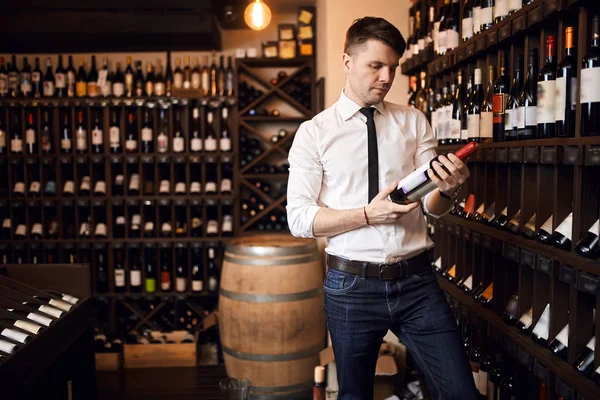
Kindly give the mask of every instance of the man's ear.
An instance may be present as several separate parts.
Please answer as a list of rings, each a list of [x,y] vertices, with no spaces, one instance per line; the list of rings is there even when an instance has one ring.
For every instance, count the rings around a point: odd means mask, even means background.
[[[346,74],[349,74],[350,70],[352,66],[353,61],[352,56],[346,53],[344,53],[343,56],[343,64]]]

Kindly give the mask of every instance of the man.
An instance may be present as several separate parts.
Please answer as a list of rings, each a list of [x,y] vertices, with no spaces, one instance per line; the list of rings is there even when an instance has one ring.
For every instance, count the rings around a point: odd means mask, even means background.
[[[420,204],[398,205],[386,199],[400,180],[435,157],[436,140],[424,115],[419,110],[383,101],[391,86],[406,43],[398,29],[382,18],[365,17],[354,22],[347,32],[343,62],[347,80],[338,102],[299,127],[289,154],[290,171],[288,187],[287,210],[291,233],[298,237],[328,237],[327,258],[328,270],[324,286],[324,309],[336,359],[340,400],[372,400],[376,361],[382,340],[389,328],[406,345],[423,372],[433,400],[476,399],[476,390],[459,332],[448,305],[432,271],[426,250],[434,245],[426,234],[426,226]],[[421,201],[425,211],[437,218],[450,210],[457,192],[469,175],[466,165],[454,155],[441,158],[427,173],[438,187]]]

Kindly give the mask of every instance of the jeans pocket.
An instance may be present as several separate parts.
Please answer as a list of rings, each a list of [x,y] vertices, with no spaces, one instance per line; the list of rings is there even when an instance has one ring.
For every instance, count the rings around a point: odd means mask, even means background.
[[[327,293],[334,294],[341,294],[349,292],[357,287],[360,281],[360,276],[347,273],[343,272],[333,269],[329,268],[324,282],[324,289]]]

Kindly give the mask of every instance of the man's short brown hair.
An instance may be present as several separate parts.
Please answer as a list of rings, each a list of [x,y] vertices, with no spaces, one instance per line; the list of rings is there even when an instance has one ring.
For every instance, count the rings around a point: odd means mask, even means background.
[[[348,30],[346,36],[344,52],[351,55],[358,47],[362,45],[370,39],[378,40],[390,47],[398,53],[401,58],[406,49],[406,42],[399,30],[393,25],[384,19],[377,17],[364,17],[354,21]]]

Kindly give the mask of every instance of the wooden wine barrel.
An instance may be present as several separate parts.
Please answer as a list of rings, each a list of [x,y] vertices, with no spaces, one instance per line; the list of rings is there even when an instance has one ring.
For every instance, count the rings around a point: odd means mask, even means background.
[[[310,398],[314,367],[319,364],[318,352],[325,347],[326,332],[323,311],[323,270],[315,241],[280,234],[235,238],[226,245],[221,276],[221,284],[219,302],[219,326],[226,370],[230,377],[252,381],[252,400],[283,399],[289,400]]]

